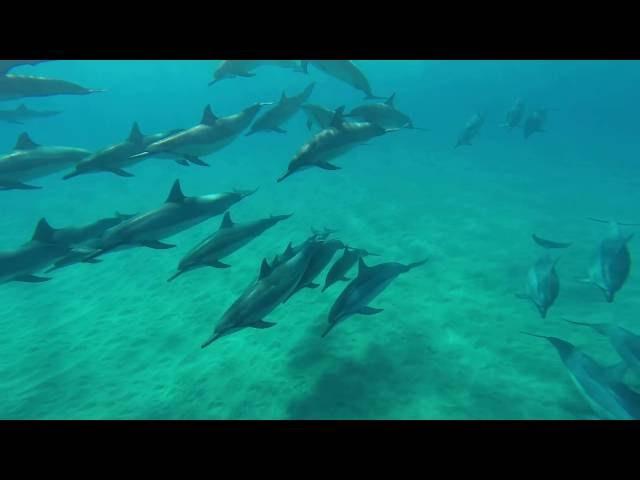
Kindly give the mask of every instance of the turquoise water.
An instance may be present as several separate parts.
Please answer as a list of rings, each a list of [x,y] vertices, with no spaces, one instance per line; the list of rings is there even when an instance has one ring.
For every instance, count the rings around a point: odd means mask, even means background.
[[[54,272],[52,281],[36,284],[14,282],[1,284],[0,419],[580,419],[593,415],[549,343],[520,334],[524,330],[569,340],[604,365],[620,360],[603,337],[565,323],[562,318],[595,323],[613,322],[639,334],[640,282],[634,269],[613,304],[607,304],[598,288],[575,281],[586,273],[593,250],[606,232],[606,226],[585,220],[589,216],[639,223],[640,183],[637,164],[640,63],[615,61],[357,61],[378,96],[396,95],[396,107],[429,132],[404,130],[376,138],[334,161],[342,170],[309,169],[276,184],[292,157],[310,136],[302,111],[286,124],[287,134],[261,133],[239,139],[206,159],[209,168],[151,159],[130,168],[135,178],[96,173],[61,182],[61,173],[32,181],[43,190],[1,192],[2,218],[0,249],[9,251],[29,239],[38,220],[44,216],[53,227],[80,225],[120,212],[139,213],[161,205],[175,179],[180,179],[186,196],[260,187],[257,193],[230,208],[233,219],[241,223],[274,214],[295,214],[225,260],[232,269],[199,269],[167,284],[183,254],[219,227],[221,215],[171,238],[178,247],[168,250],[137,248],[106,255],[100,264],[81,264]],[[220,116],[233,114],[257,101],[278,101],[283,90],[298,94],[312,79],[316,84],[310,103],[350,109],[363,103],[363,94],[311,67],[308,75],[266,66],[253,77],[231,79],[209,87],[216,61],[54,61],[15,69],[15,73],[60,78],[107,92],[92,95],[34,98],[0,103],[1,110],[23,103],[34,109],[63,110],[61,116],[34,120],[24,125],[0,124],[0,151],[9,153],[21,131],[42,145],[69,145],[94,150],[125,140],[134,121],[148,134],[196,125],[207,103]],[[255,278],[262,260],[281,252],[289,241],[301,243],[313,228],[334,228],[342,241],[383,255],[365,262],[430,260],[427,264],[397,278],[371,305],[385,310],[376,316],[353,316],[323,340],[328,311],[345,284],[335,285],[324,293],[306,288],[267,317],[278,325],[266,330],[246,329],[223,338],[206,349],[199,348],[223,313]],[[572,243],[559,261],[560,296],[544,320],[532,305],[513,296],[523,290],[528,268],[543,251],[530,240],[531,233]],[[550,108],[546,131],[524,140],[521,130],[508,131],[500,126],[517,97],[530,108]],[[487,111],[486,122],[472,146],[453,148],[460,131],[475,112]],[[629,243],[632,259],[639,253],[636,240]]]

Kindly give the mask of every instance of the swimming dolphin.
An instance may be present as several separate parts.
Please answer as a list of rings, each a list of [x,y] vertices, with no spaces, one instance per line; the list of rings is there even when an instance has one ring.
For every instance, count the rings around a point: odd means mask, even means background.
[[[324,228],[323,232],[312,230],[312,235],[302,243],[295,246],[290,241],[282,254],[278,254],[273,257],[272,260],[268,262],[271,268],[275,268],[284,263],[304,249],[308,244],[326,239],[336,231]]]
[[[308,243],[299,252],[282,264],[276,267],[271,267],[265,258],[262,263],[258,279],[250,285],[222,316],[211,335],[200,347],[204,348],[222,337],[249,327],[263,329],[272,327],[276,323],[264,321],[264,318],[268,315],[287,298],[292,290],[296,287],[317,247],[317,243]]]
[[[104,90],[86,88],[76,84],[66,81],[41,77],[6,74],[0,77],[0,100],[11,100],[28,97],[40,97],[58,95],[83,95],[95,93],[104,92]]]
[[[597,324],[577,322],[565,319],[567,322],[575,325],[586,326],[591,328],[598,333],[606,337],[619,356],[626,362],[626,364],[636,372],[640,374],[640,336],[622,327],[612,324],[601,323]]]
[[[539,109],[532,112],[526,119],[523,126],[523,133],[525,140],[534,133],[540,133],[545,132],[543,128],[547,118],[547,109]]]
[[[535,234],[532,234],[532,238],[535,243],[546,249],[554,249],[567,248],[571,246],[571,243],[567,243],[557,242],[541,238]]]
[[[59,111],[47,110],[38,111],[29,109],[25,104],[21,104],[13,110],[0,110],[0,120],[10,123],[17,124],[22,124],[26,121],[38,118],[46,118],[58,115],[63,112]]]
[[[72,249],[67,245],[55,242],[54,231],[43,217],[38,223],[31,240],[15,250],[11,251],[0,252],[0,283],[14,281],[36,283],[48,281],[51,277],[45,277],[34,275],[57,259],[67,255]]]
[[[200,196],[187,197],[183,194],[179,180],[176,180],[164,204],[160,207],[145,213],[137,215],[106,231],[100,240],[98,249],[86,258],[85,262],[91,260],[105,253],[119,249],[135,246],[143,246],[155,249],[166,249],[176,247],[160,241],[167,238],[223,213],[233,205],[257,191],[238,191]]]
[[[362,257],[358,258],[359,268],[357,277],[349,283],[336,300],[330,311],[328,319],[329,325],[322,335],[324,337],[339,323],[356,314],[373,315],[384,311],[367,305],[387,288],[392,281],[400,275],[426,263],[427,259],[406,265],[391,262],[370,266],[366,265]]]
[[[559,291],[559,280],[555,267],[558,259],[553,259],[547,254],[538,259],[530,269],[527,276],[526,295],[517,294],[519,298],[526,299],[532,301],[537,308],[542,318],[545,318],[548,311],[558,297]]]
[[[214,79],[209,84],[210,86],[224,79],[239,77],[244,77],[248,78],[256,75],[253,71],[259,67],[270,66],[278,67],[300,72],[303,71],[298,61],[292,60],[223,60],[214,72]]]
[[[47,62],[47,60],[0,60],[0,75],[4,75],[14,68],[25,65],[29,65],[34,66],[41,63]]]
[[[371,103],[362,105],[355,108],[343,116],[350,117],[367,122],[376,124],[385,128],[401,128],[423,130],[415,127],[414,126],[412,120],[405,114],[396,109],[394,102],[395,98],[395,93],[383,103]]]
[[[575,385],[597,415],[602,419],[618,420],[635,419],[640,419],[640,395],[629,388],[621,380],[626,368],[624,362],[610,367],[604,367],[570,343],[559,338],[532,334],[523,332],[528,335],[546,339],[554,346]]]
[[[238,250],[281,221],[288,219],[292,215],[281,215],[244,223],[234,223],[228,210],[224,215],[219,229],[212,235],[208,237],[197,245],[182,258],[178,266],[178,271],[168,279],[168,283],[181,275],[195,269],[208,266],[216,268],[227,268],[231,266],[220,261],[222,259]]]
[[[308,86],[300,93],[288,98],[283,90],[280,101],[255,121],[246,135],[248,136],[261,131],[267,131],[281,133],[287,133],[281,126],[297,113],[301,107],[309,98],[314,88],[315,82]]]
[[[525,107],[524,103],[521,99],[517,99],[515,103],[511,109],[507,113],[505,123],[501,125],[511,130],[520,126],[523,118],[524,117]]]
[[[464,128],[459,137],[455,146],[456,148],[463,145],[472,145],[471,141],[477,136],[485,120],[485,114],[475,114],[467,123]]]
[[[280,182],[295,173],[308,168],[316,167],[328,170],[339,170],[340,167],[333,165],[330,161],[344,154],[355,147],[364,143],[368,140],[395,130],[387,129],[372,123],[347,123],[343,121],[343,106],[336,110],[331,126],[315,135],[300,149],[288,165],[287,171],[276,182]]]
[[[12,152],[0,157],[0,190],[23,189],[38,189],[42,187],[25,184],[26,181],[47,176],[73,166],[92,153],[87,150],[73,147],[55,146],[42,146],[35,143],[27,133],[21,133]]]
[[[610,233],[601,242],[592,259],[587,278],[581,280],[582,282],[594,284],[600,288],[604,293],[607,303],[613,303],[616,294],[622,287],[626,281],[629,275],[631,266],[631,258],[627,244],[634,234],[624,235],[620,232],[619,224],[615,222],[610,222]]]
[[[307,118],[306,126],[310,131],[313,125],[317,125],[322,130],[329,128],[335,115],[335,111],[316,104],[303,104],[301,107]]]
[[[362,249],[352,248],[345,246],[343,254],[332,266],[328,272],[325,279],[325,283],[321,291],[323,292],[330,286],[339,281],[348,281],[351,280],[344,275],[358,262],[359,258],[369,256],[380,256]]]
[[[352,87],[365,93],[365,99],[384,99],[384,97],[377,96],[372,93],[371,87],[367,78],[359,68],[351,60],[304,60],[301,64],[303,71],[307,72],[309,64],[340,81],[349,85]]]
[[[230,144],[251,124],[262,107],[269,103],[256,103],[238,113],[225,117],[218,117],[214,115],[209,104],[204,110],[202,118],[199,124],[195,126],[148,145],[144,152],[136,154],[131,158],[141,158],[161,154],[168,154],[181,155],[195,163],[202,162],[198,157],[211,154]]]

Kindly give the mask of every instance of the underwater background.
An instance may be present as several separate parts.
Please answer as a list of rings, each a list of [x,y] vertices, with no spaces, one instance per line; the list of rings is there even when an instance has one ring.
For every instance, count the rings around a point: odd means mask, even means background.
[[[113,253],[97,265],[81,264],[53,272],[53,280],[40,284],[12,282],[0,285],[0,392],[0,419],[579,419],[593,415],[551,345],[520,333],[526,331],[567,339],[607,366],[619,360],[605,338],[564,322],[562,318],[594,323],[612,322],[639,333],[640,279],[635,269],[613,303],[607,303],[597,287],[579,283],[607,226],[585,220],[588,216],[640,223],[639,110],[640,62],[628,61],[356,61],[379,96],[396,94],[395,105],[426,131],[404,130],[378,138],[336,160],[342,171],[309,170],[280,184],[275,181],[310,134],[301,111],[285,127],[288,134],[262,133],[240,138],[206,159],[210,168],[152,159],[131,167],[133,179],[98,173],[63,182],[58,174],[34,181],[43,190],[1,192],[0,250],[11,250],[28,240],[41,216],[54,227],[81,225],[119,212],[138,213],[160,206],[177,178],[188,196],[260,187],[256,194],[230,208],[233,221],[243,222],[272,215],[295,214],[225,260],[232,269],[198,269],[168,284],[180,258],[202,239],[219,228],[221,215],[171,238],[178,247],[167,251],[139,248]],[[64,111],[61,115],[20,125],[0,123],[0,152],[9,152],[24,130],[39,144],[75,146],[93,150],[125,140],[135,120],[146,135],[197,124],[207,103],[217,115],[230,115],[256,102],[278,101],[283,90],[296,94],[313,81],[317,82],[309,103],[349,109],[363,103],[363,94],[314,69],[307,74],[265,67],[254,78],[236,78],[208,86],[217,61],[54,61],[16,69],[15,73],[60,78],[107,91],[96,95],[30,98],[0,103],[0,110],[24,103],[32,108]],[[328,312],[343,286],[302,291],[267,317],[278,325],[267,330],[245,329],[203,350],[199,347],[224,312],[258,273],[261,261],[308,237],[311,229],[333,228],[341,241],[382,255],[365,262],[430,260],[426,265],[398,278],[371,304],[385,311],[372,317],[355,316],[322,339]],[[544,320],[532,305],[513,296],[523,290],[528,269],[543,251],[531,241],[531,234],[573,242],[559,260],[560,296]],[[546,130],[525,140],[521,131],[500,127],[517,97],[530,106],[550,109]],[[471,146],[453,148],[458,135],[473,113],[487,112],[485,124]],[[632,260],[640,253],[636,240],[629,243]]]

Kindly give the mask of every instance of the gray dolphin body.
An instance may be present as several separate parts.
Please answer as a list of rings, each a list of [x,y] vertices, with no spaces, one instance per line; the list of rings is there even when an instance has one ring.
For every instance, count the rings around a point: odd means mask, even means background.
[[[634,235],[622,235],[618,223],[612,222],[610,226],[610,232],[608,236],[603,239],[593,257],[591,265],[588,272],[588,277],[583,281],[597,285],[604,293],[607,302],[612,303],[616,294],[622,287],[626,281],[629,275],[631,267],[631,259],[629,250],[627,244]]]
[[[396,109],[395,104],[395,93],[383,103],[372,103],[359,106],[350,111],[345,117],[352,117],[367,122],[376,124],[385,128],[393,129],[400,128],[415,129],[412,121],[410,117]]]
[[[34,283],[49,281],[49,278],[34,275],[56,260],[68,254],[71,250],[70,246],[55,241],[54,231],[43,217],[38,223],[31,240],[15,250],[11,251],[0,252],[0,283],[15,281]]]
[[[0,110],[0,121],[17,124],[22,124],[26,121],[41,118],[46,118],[58,115],[63,112],[50,110],[50,111],[44,110],[40,111],[29,109],[26,105],[22,104],[12,110]]]
[[[633,369],[636,373],[640,374],[640,336],[622,327],[612,324],[594,324],[578,322],[567,320],[566,321],[575,325],[586,326],[591,328],[598,333],[606,337],[619,356],[624,360],[629,367]]]
[[[319,127],[322,130],[329,128],[335,115],[335,111],[316,104],[303,104],[301,107],[307,118],[306,126],[310,130],[315,125]]]
[[[355,314],[372,315],[382,312],[382,309],[373,308],[367,305],[387,288],[391,282],[401,274],[405,273],[416,267],[423,265],[427,261],[424,260],[406,265],[394,262],[384,263],[372,267],[365,265],[363,258],[358,258],[359,268],[357,277],[349,283],[336,300],[330,311],[328,319],[329,325],[322,335],[323,338],[338,324]]]
[[[546,249],[556,249],[567,248],[571,246],[571,243],[562,242],[558,242],[546,239],[540,237],[535,234],[532,234],[532,238],[535,243],[542,247]]]
[[[193,163],[198,163],[198,157],[209,155],[225,147],[235,140],[253,121],[258,113],[265,103],[256,103],[238,113],[225,117],[218,117],[214,115],[209,105],[205,108],[200,124],[148,145],[144,152],[134,155],[133,159],[162,154],[170,154],[182,156],[192,161],[197,160]]]
[[[312,137],[297,153],[288,165],[287,171],[276,181],[280,182],[291,175],[305,169],[316,167],[326,170],[339,170],[340,167],[333,165],[330,161],[346,153],[355,147],[362,144],[368,140],[394,130],[384,128],[378,125],[366,122],[347,123],[342,120],[343,106],[336,111],[330,128],[323,130]]]
[[[183,257],[178,266],[178,270],[168,281],[172,280],[185,273],[201,267],[227,268],[231,266],[220,261],[241,248],[281,221],[288,219],[292,215],[281,215],[244,223],[234,223],[228,210],[224,216],[219,229],[212,235],[208,237],[197,245]]]
[[[475,114],[469,121],[465,126],[459,137],[455,146],[456,148],[460,146],[466,145],[470,146],[473,139],[479,134],[480,130],[484,123],[485,119],[485,114]]]
[[[223,214],[228,208],[256,191],[239,191],[201,196],[187,197],[182,192],[179,180],[176,180],[164,204],[160,207],[146,213],[137,215],[106,231],[100,239],[98,248],[83,261],[90,261],[103,254],[118,249],[142,246],[158,249],[172,248],[176,245],[167,244],[160,241],[194,226],[212,217]]]
[[[530,300],[537,308],[542,318],[545,318],[549,309],[557,299],[559,292],[559,279],[555,268],[557,260],[552,258],[548,255],[544,255],[535,262],[528,272],[526,288],[526,294],[517,297]]]
[[[258,279],[251,284],[224,314],[218,323],[209,339],[202,344],[202,349],[220,338],[248,327],[262,329],[274,326],[273,322],[265,322],[264,318],[285,300],[296,287],[317,247],[317,243],[309,242],[292,257],[276,267],[270,266],[266,259],[263,261]]]
[[[343,254],[332,266],[328,272],[325,279],[325,283],[322,289],[322,293],[330,286],[339,281],[348,281],[351,280],[344,275],[357,263],[359,259],[370,255],[375,256],[379,256],[362,249],[351,248],[345,245]]]
[[[316,60],[310,61],[306,60],[301,63],[302,68],[306,73],[309,64],[340,81],[349,85],[352,87],[365,93],[365,99],[384,99],[384,97],[377,96],[373,94],[369,81],[362,71],[350,60]]]
[[[32,141],[28,134],[22,133],[19,137],[13,151],[6,155],[0,157],[0,190],[23,189],[36,189],[41,188],[24,183],[26,181],[47,176],[59,172],[75,165],[92,153],[87,150],[73,147],[55,146],[41,146]]]
[[[523,119],[524,118],[525,108],[524,102],[520,99],[517,99],[515,103],[511,109],[507,113],[505,123],[501,125],[511,130],[520,126]]]
[[[546,339],[554,346],[571,378],[581,394],[587,401],[596,414],[602,419],[617,420],[640,419],[640,395],[629,388],[622,382],[621,378],[626,366],[622,364],[607,368],[602,366],[589,356],[570,343],[558,338],[528,334],[537,337]]]
[[[546,123],[547,115],[547,109],[539,109],[532,112],[525,120],[523,127],[523,134],[525,139],[529,137],[534,133],[540,133],[544,132],[544,124]]]
[[[301,72],[303,71],[299,62],[294,60],[223,60],[214,72],[214,78],[208,85],[212,85],[225,79],[240,77],[250,78],[255,76],[254,70],[261,67],[277,67]]]
[[[7,74],[0,76],[0,100],[11,100],[28,97],[41,97],[59,95],[85,95],[94,93],[103,92],[104,90],[86,88],[68,81],[39,77]]]
[[[14,68],[21,66],[26,65],[34,66],[41,63],[47,62],[47,60],[0,60],[0,75],[4,75],[8,72]]]
[[[246,135],[248,136],[261,131],[265,131],[281,133],[287,133],[281,126],[296,114],[304,103],[309,99],[316,83],[312,83],[303,91],[296,95],[289,97],[288,98],[283,90],[280,101],[256,120],[251,127],[249,131]]]

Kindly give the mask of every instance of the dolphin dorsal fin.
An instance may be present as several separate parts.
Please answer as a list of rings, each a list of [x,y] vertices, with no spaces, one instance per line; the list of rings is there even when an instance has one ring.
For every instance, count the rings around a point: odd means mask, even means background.
[[[364,261],[363,257],[359,257],[358,260],[358,276],[360,276],[364,275],[369,271],[371,267],[367,266]]]
[[[224,215],[220,225],[220,229],[224,229],[233,227],[234,226],[234,222],[232,220],[230,216],[230,212],[228,210]]]
[[[293,253],[293,249],[292,242],[289,242],[286,248],[285,247],[284,255],[292,255]]]
[[[25,131],[18,138],[14,150],[32,150],[40,146],[33,141]]]
[[[165,203],[182,203],[184,200],[186,198],[181,189],[180,181],[177,179],[174,183],[166,200]]]
[[[204,110],[202,118],[200,123],[202,124],[211,126],[212,125],[218,120],[218,117],[213,113],[210,105],[207,105]]]
[[[127,140],[130,142],[135,143],[139,143],[143,142],[144,137],[140,130],[139,126],[137,122],[134,122]]]
[[[343,115],[344,117],[344,112],[345,106],[343,105],[336,109],[330,124],[330,127],[339,128],[343,127],[344,120]]]
[[[258,279],[261,280],[266,277],[271,273],[272,269],[265,257],[262,262]]]
[[[396,93],[394,92],[384,103],[389,106],[393,108],[395,108],[394,102]]]
[[[36,241],[46,243],[52,243],[55,232],[55,229],[50,226],[45,218],[41,218],[38,223],[33,234],[31,241]]]

